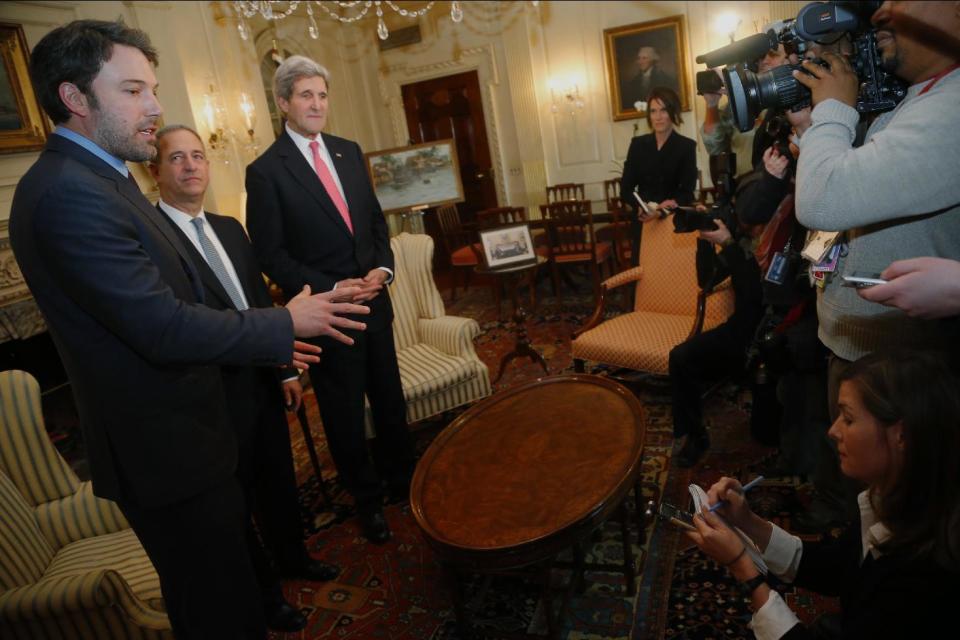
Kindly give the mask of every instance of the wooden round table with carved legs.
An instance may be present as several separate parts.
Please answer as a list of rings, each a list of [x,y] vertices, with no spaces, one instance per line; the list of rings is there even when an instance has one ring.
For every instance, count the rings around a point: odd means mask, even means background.
[[[466,634],[466,610],[459,577],[461,573],[499,573],[526,567],[538,567],[544,590],[548,629],[555,636],[575,579],[554,616],[549,573],[559,553],[574,547],[574,577],[583,571],[583,551],[592,532],[618,510],[638,478],[645,431],[642,407],[636,397],[619,383],[593,375],[563,375],[548,377],[505,390],[473,406],[439,434],[419,461],[412,481],[410,505],[419,526],[444,565],[461,629]],[[625,514],[621,521],[624,549],[623,570],[628,593],[634,588],[635,571]]]

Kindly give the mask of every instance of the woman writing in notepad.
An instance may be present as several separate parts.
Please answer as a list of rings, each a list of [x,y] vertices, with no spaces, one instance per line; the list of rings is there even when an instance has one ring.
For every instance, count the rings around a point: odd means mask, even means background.
[[[758,640],[822,638],[862,639],[955,637],[955,608],[960,599],[960,387],[943,360],[932,354],[901,351],[871,354],[853,364],[842,376],[839,397],[840,414],[828,432],[836,442],[843,473],[869,486],[859,497],[860,519],[840,539],[807,544],[751,512],[736,480],[724,477],[707,491],[711,503],[726,501],[714,514],[705,510],[693,518],[697,531],[687,534],[705,553],[727,568],[742,585],[754,612],[751,625]],[[842,610],[836,625],[820,624],[805,628],[777,592],[769,588],[744,549],[744,544],[723,521],[738,527],[756,543],[771,571],[784,581],[830,596],[839,596]]]

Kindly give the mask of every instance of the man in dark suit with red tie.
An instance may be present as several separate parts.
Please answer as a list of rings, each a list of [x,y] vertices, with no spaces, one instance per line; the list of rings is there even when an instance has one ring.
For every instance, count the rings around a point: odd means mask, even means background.
[[[393,261],[385,218],[371,185],[360,146],[353,142],[321,132],[327,122],[329,74],[325,68],[302,56],[291,56],[278,67],[273,81],[277,105],[286,117],[285,129],[270,148],[247,168],[247,225],[258,259],[266,274],[289,296],[307,284],[318,292],[351,285],[361,289],[352,301],[370,306],[366,332],[350,333],[357,343],[349,350],[323,338],[316,342],[324,349],[321,363],[310,370],[330,450],[344,486],[354,496],[364,533],[371,542],[384,543],[391,535],[382,511],[384,481],[394,497],[406,496],[414,460],[391,326],[393,314],[388,293],[379,289],[393,277]],[[373,457],[368,453],[364,427],[364,397],[369,398],[376,432],[371,444]]]

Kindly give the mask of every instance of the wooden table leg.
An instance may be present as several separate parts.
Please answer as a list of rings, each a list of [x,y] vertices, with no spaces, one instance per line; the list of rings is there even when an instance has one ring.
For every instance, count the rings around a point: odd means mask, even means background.
[[[514,311],[513,317],[516,340],[514,349],[502,358],[497,377],[492,383],[496,384],[502,377],[507,364],[517,357],[528,357],[534,363],[539,363],[543,369],[545,374],[550,374],[547,365],[543,357],[531,344],[525,325],[527,315],[521,304],[518,291],[520,283],[523,279],[520,275],[511,274],[507,279],[507,285],[510,289],[511,299]],[[531,271],[535,279],[536,267]]]
[[[322,476],[322,468],[319,461],[303,401],[302,400],[296,413],[299,421],[312,466],[313,467],[321,494],[327,506],[332,508],[333,504],[325,485]]]

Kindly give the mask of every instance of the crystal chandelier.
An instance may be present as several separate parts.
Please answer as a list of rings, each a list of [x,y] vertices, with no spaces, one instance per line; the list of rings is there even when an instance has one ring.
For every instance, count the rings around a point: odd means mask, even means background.
[[[235,0],[233,4],[235,12],[239,18],[238,31],[242,40],[249,40],[250,32],[246,20],[258,15],[268,21],[274,22],[282,20],[294,14],[301,4],[305,5],[309,36],[315,40],[319,38],[319,30],[315,15],[314,4],[331,18],[345,24],[354,23],[365,17],[373,7],[377,18],[377,34],[381,40],[386,40],[390,35],[383,17],[384,5],[396,13],[405,17],[418,18],[428,13],[436,3],[430,0],[418,10],[408,10],[399,6],[397,2],[373,0],[307,0],[303,1],[295,0],[284,1],[272,0],[251,1]],[[463,12],[460,1],[451,1],[450,19],[457,24],[463,20]]]

